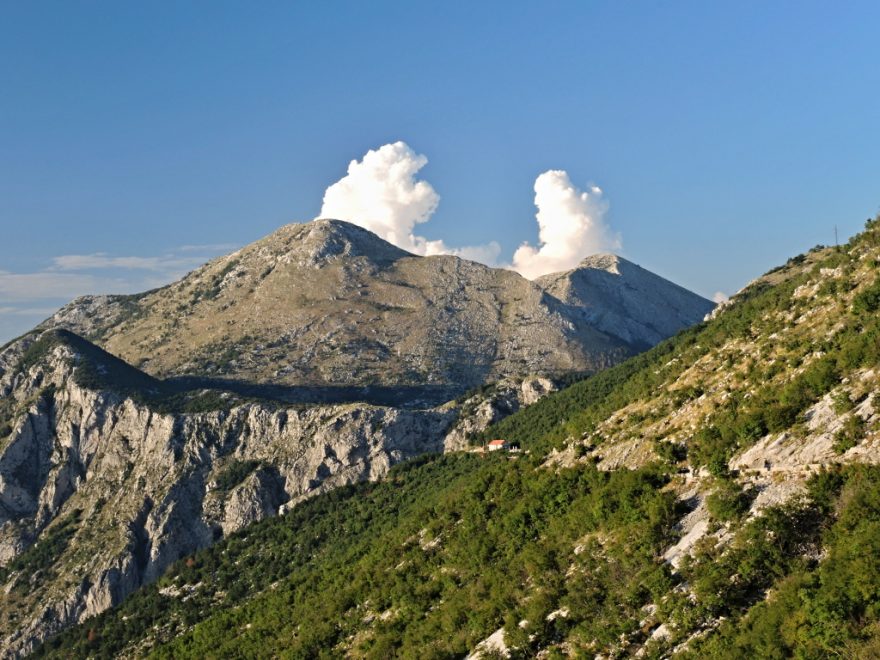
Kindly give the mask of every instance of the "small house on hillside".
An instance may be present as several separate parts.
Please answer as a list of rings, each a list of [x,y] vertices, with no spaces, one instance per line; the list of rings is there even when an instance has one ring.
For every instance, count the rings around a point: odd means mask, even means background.
[[[505,440],[501,439],[491,440],[488,444],[488,450],[491,451],[505,450],[508,449],[508,444]]]

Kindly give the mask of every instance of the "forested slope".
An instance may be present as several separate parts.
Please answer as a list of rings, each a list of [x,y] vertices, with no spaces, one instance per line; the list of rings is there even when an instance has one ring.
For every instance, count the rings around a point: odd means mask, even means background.
[[[876,220],[844,247],[815,249],[758,279],[713,318],[635,358],[557,393],[490,428],[486,435],[520,442],[523,454],[461,454],[425,458],[395,469],[383,483],[351,487],[315,498],[282,517],[261,522],[173,566],[159,582],[140,591],[118,607],[53,640],[40,651],[47,656],[151,655],[155,657],[459,657],[475,649],[490,654],[490,634],[496,651],[516,657],[679,655],[698,657],[876,657],[880,643],[880,429],[877,394],[880,382],[880,221]]]

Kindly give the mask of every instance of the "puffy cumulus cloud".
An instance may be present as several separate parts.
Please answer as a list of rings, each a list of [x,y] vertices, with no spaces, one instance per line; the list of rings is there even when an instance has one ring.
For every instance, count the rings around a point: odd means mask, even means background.
[[[567,173],[562,170],[550,170],[539,175],[535,182],[535,204],[538,210],[536,217],[539,229],[539,243],[536,248],[526,242],[514,252],[512,268],[530,279],[549,273],[573,268],[584,258],[592,254],[619,249],[621,245],[619,237],[611,232],[603,220],[608,207],[600,188],[592,186],[586,191],[582,191],[572,184]]]
[[[399,247],[420,253],[439,253],[443,248],[441,241],[428,241],[413,235],[414,225],[427,221],[436,209],[440,198],[432,186],[426,181],[416,179],[416,175],[428,162],[424,155],[416,154],[405,142],[399,141],[367,152],[361,161],[353,160],[349,163],[346,176],[326,189],[319,217],[345,220],[360,225]]]
[[[415,254],[427,256],[449,254],[495,266],[499,264],[501,248],[495,240],[485,245],[452,248],[442,240],[429,240],[415,233],[416,225],[427,222],[436,210],[441,198],[429,182],[418,179],[418,174],[428,161],[424,155],[418,154],[401,140],[367,152],[361,160],[352,160],[344,177],[326,189],[319,218],[346,220],[366,228],[389,242]],[[535,184],[535,203],[538,209],[539,242],[537,248],[525,243],[516,250],[511,267],[529,278],[574,267],[586,256],[599,252],[620,249],[620,239],[610,231],[604,222],[607,205],[599,188],[594,186],[584,192],[574,186],[564,170],[550,170],[537,177]]]
[[[455,248],[448,246],[441,240],[429,240],[414,233],[415,225],[428,221],[438,206],[440,197],[428,181],[417,180],[417,174],[428,162],[426,157],[413,151],[406,143],[399,141],[367,152],[361,160],[352,160],[344,177],[326,189],[319,218],[343,220],[362,226],[389,242],[415,254],[427,256],[443,254],[452,254],[463,258],[494,264],[500,254],[500,245],[494,241],[486,245]]]

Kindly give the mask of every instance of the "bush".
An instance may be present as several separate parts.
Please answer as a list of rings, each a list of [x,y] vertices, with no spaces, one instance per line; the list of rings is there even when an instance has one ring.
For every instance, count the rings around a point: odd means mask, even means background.
[[[17,590],[28,588],[33,588],[33,577],[40,573],[42,581],[46,579],[47,573],[51,573],[56,560],[64,551],[77,530],[82,513],[81,509],[75,509],[60,522],[44,532],[40,540],[24,552],[15,558],[6,567],[0,567],[0,583],[5,582],[14,572],[21,572],[25,580],[20,580],[12,587]]]
[[[851,448],[856,446],[864,437],[865,426],[865,422],[860,416],[853,414],[846,419],[842,428],[835,434],[833,446],[834,451],[838,454],[843,454]]]
[[[861,314],[869,314],[880,310],[880,278],[871,285],[854,297],[853,308],[854,312]]]
[[[728,474],[728,462],[736,446],[735,440],[730,432],[724,434],[718,426],[705,426],[696,433],[693,440],[693,446],[689,453],[692,465],[696,467],[706,467],[711,474],[718,478],[726,478]]]
[[[218,475],[216,481],[218,490],[227,491],[231,490],[242,482],[261,465],[260,461],[252,460],[243,461],[236,459],[222,469]]]
[[[752,498],[738,486],[736,482],[724,480],[719,487],[708,496],[706,502],[709,512],[714,519],[720,522],[727,522],[739,520],[744,513],[748,511]]]
[[[759,535],[753,544],[736,546],[724,557],[713,557],[713,563],[729,564],[729,557],[751,553],[753,564],[767,577],[750,582],[761,589],[773,585],[773,597],[757,603],[742,619],[730,618],[704,637],[696,639],[684,656],[690,658],[815,658],[838,657],[867,658],[877,657],[880,622],[880,596],[877,558],[880,554],[880,470],[875,466],[859,466],[818,474],[807,486],[812,503],[798,513],[790,506],[772,512],[765,530],[773,532],[772,536]],[[691,577],[703,587],[710,587],[726,594],[745,582],[742,573],[732,580],[725,570],[717,573],[719,579],[711,584],[702,576],[716,574],[715,566],[704,564]],[[797,557],[809,548],[822,548],[827,557],[817,565]],[[761,574],[748,571],[755,578]],[[752,592],[761,598],[762,592]]]
[[[674,465],[679,463],[687,458],[688,453],[686,447],[680,443],[668,442],[657,440],[653,445],[655,453],[663,462]]]
[[[833,400],[833,411],[839,415],[846,413],[853,408],[853,403],[848,392],[843,390],[834,395]]]

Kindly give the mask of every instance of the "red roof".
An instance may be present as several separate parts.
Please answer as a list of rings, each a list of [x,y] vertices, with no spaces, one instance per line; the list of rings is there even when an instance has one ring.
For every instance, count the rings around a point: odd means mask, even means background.
[[[506,441],[502,439],[497,439],[489,442],[490,447],[491,446],[497,446],[506,444]]]

